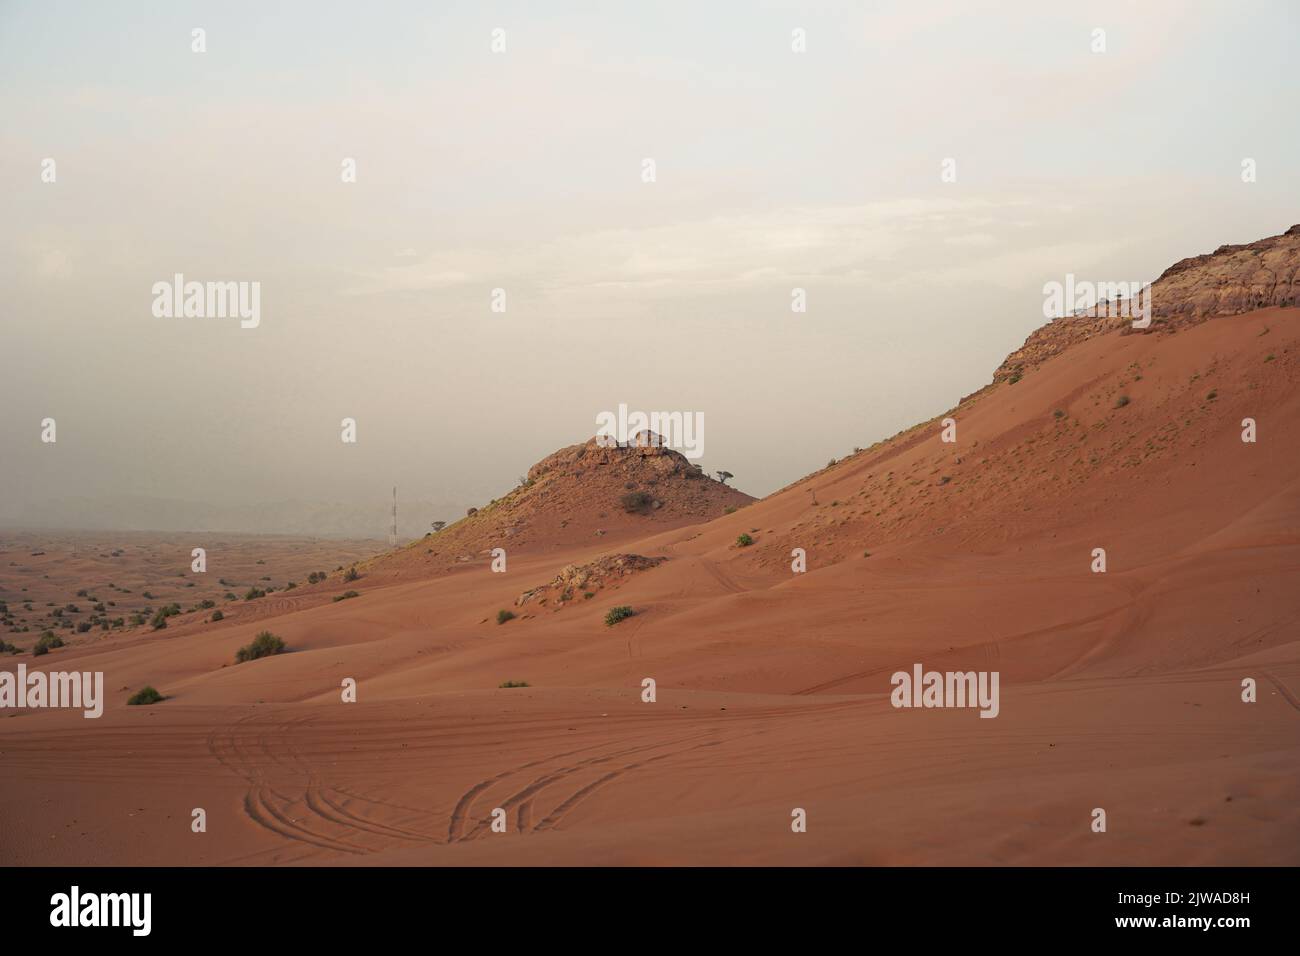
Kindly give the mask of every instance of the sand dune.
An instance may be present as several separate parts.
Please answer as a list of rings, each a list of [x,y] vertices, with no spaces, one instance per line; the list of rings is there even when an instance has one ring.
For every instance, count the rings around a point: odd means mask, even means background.
[[[33,666],[104,671],[110,692],[104,718],[91,722],[69,712],[22,711],[0,720],[2,856],[8,863],[748,864],[1296,864],[1300,859],[1300,596],[1299,309],[1269,308],[1150,335],[1101,334],[1079,342],[947,413],[729,514],[721,497],[673,522],[606,509],[565,489],[526,510],[534,534],[505,537],[499,520],[448,536],[434,562],[418,545],[363,565],[355,598],[336,602],[333,584],[216,624],[190,620],[60,649]],[[920,663],[930,669],[999,671],[1001,713],[986,720],[970,709],[899,709],[890,705],[890,673]],[[615,552],[665,558],[659,565],[547,604],[515,602],[566,569]],[[264,628],[284,638],[288,653],[236,666],[233,653]],[[170,698],[154,707],[126,707],[128,691],[150,683]],[[510,555],[507,573],[493,573],[482,550],[498,542]],[[192,808],[208,811],[208,833],[190,833]],[[637,614],[609,628],[603,616],[617,604]],[[1241,680],[1258,681],[1259,701],[1242,703]],[[357,703],[339,700],[344,678],[357,681]],[[807,833],[791,832],[793,809],[807,810]],[[1258,442],[1241,442],[1243,418],[1257,422]],[[1107,833],[1089,829],[1096,807],[1107,810]],[[794,548],[806,551],[807,573],[791,573]],[[658,683],[655,703],[640,700],[645,677]],[[1105,548],[1107,572],[1092,572],[1093,549]],[[957,442],[940,440],[946,417],[956,419]],[[491,830],[495,808],[505,811],[506,833]]]

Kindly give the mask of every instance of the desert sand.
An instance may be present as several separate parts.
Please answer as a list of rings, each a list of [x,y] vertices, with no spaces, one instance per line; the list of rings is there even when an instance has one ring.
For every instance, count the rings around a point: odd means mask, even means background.
[[[643,449],[615,449],[600,473],[545,478],[435,536],[359,564],[359,576],[240,603],[218,624],[200,612],[67,645],[42,658],[4,657],[0,665],[105,672],[109,698],[101,720],[66,711],[10,711],[0,718],[0,861],[9,864],[1047,864],[1300,864],[1300,374],[1300,309],[1271,307],[1139,335],[1117,328],[1074,342],[914,429],[852,455],[761,501],[641,459]],[[1001,712],[991,720],[970,709],[895,709],[889,675],[918,663],[937,670],[998,670]],[[662,507],[627,513],[612,496],[654,466]],[[235,651],[267,628],[286,641],[285,654],[235,665]],[[614,554],[666,559],[627,574],[565,572]],[[125,706],[128,695],[148,683],[168,697],[155,706]],[[605,613],[623,604],[636,615],[607,627]],[[206,810],[207,833],[191,832],[192,809]],[[1258,682],[1258,701],[1242,702],[1242,679]],[[494,546],[509,554],[505,573],[491,570]],[[1244,418],[1257,422],[1258,441],[1241,441]],[[1107,832],[1092,832],[1093,809],[1106,810]],[[806,573],[791,571],[794,548],[806,551]],[[807,832],[792,832],[794,809],[806,811]],[[356,680],[356,703],[341,700],[345,679]],[[1095,548],[1106,549],[1107,571],[1093,572]],[[656,701],[642,701],[643,679],[656,681]],[[957,441],[942,442],[943,419],[951,417]],[[521,594],[561,579],[521,604]]]

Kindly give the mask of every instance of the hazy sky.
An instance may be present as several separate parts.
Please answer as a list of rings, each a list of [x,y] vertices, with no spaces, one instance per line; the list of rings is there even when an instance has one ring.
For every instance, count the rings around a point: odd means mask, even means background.
[[[1043,282],[1065,278],[1149,280],[1178,258],[1281,232],[1300,219],[1300,8],[1293,2],[951,3],[65,3],[0,1],[0,516],[13,525],[73,498],[151,497],[243,507],[297,499],[381,506],[395,482],[410,498],[458,508],[500,495],[541,456],[592,435],[597,413],[619,407],[704,413],[706,468],[730,470],[741,489],[764,495],[839,456],[941,411],[989,381],[993,368],[1043,321]],[[236,319],[155,318],[151,287],[177,273],[189,279],[261,282],[261,325],[243,330]],[[340,441],[341,418],[357,419],[358,443]],[[807,313],[790,311],[792,288],[807,289]],[[40,442],[44,417],[57,419],[57,443]],[[505,288],[507,312],[490,311],[492,289]],[[1242,183],[1242,159],[1257,161],[1257,182]],[[193,28],[206,30],[206,53],[191,52]],[[793,29],[806,30],[806,53],[791,51]],[[356,160],[356,183],[341,182],[346,157]],[[941,182],[941,162],[952,157],[957,181]],[[1105,29],[1106,52],[1092,53],[1094,28]],[[55,159],[56,182],[42,182],[44,159]],[[505,52],[492,52],[493,29],[505,30]],[[643,182],[643,159],[654,159],[657,180]],[[149,526],[137,513],[123,511],[124,526]]]

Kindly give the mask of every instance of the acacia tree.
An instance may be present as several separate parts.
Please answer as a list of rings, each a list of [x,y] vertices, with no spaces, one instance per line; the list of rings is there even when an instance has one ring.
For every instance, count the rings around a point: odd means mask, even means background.
[[[446,521],[435,521],[431,523],[431,527],[433,528],[434,532],[438,532],[442,530],[446,525]]]
[[[726,484],[727,480],[735,476],[731,473],[725,470],[721,470],[716,472],[718,479],[721,483]]]

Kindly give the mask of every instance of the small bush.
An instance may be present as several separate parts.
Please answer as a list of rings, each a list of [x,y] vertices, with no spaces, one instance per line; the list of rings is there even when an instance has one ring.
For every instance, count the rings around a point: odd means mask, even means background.
[[[244,600],[248,601],[264,597],[266,592],[263,590],[251,586],[244,596]]]
[[[498,610],[497,619],[498,625],[504,624],[510,620],[514,619],[516,615],[512,612],[505,609]]]
[[[1121,395],[1116,401],[1114,408],[1121,408],[1130,404],[1130,398],[1126,395]]]
[[[525,688],[530,686],[528,682],[524,681],[517,681],[509,680],[498,684],[499,688]]]
[[[1063,418],[1065,416],[1065,412],[1060,409],[1056,409],[1053,413],[1054,418],[1059,419]]]
[[[220,621],[224,619],[224,613],[218,609],[213,612],[210,619],[214,622]]]
[[[358,580],[360,576],[355,566],[351,566],[346,572],[343,579],[345,583],[350,583]]]
[[[746,547],[752,545],[754,539],[747,533],[743,533],[738,536],[736,543],[740,547]]]
[[[1009,377],[1008,382],[1010,384],[1015,384],[1019,382],[1023,377],[1020,371],[1015,372]]]
[[[92,623],[88,621],[78,622],[76,629],[78,633],[87,633],[92,627]]]
[[[635,611],[630,606],[616,606],[608,611],[603,622],[608,626],[612,626],[627,618],[635,615]]]
[[[1206,396],[1206,400],[1213,400],[1217,398],[1217,391],[1211,390]]]
[[[332,600],[336,602],[352,598],[358,597],[359,593],[354,590],[349,590],[339,595],[336,595]]]
[[[150,685],[147,685],[129,698],[127,702],[128,705],[150,705],[167,699]]]
[[[47,631],[42,634],[34,648],[33,652],[38,655],[46,653],[51,649],[56,649],[65,646],[63,639],[52,631]]]
[[[652,497],[648,492],[642,491],[634,491],[621,496],[620,502],[626,513],[635,513],[644,511],[650,507],[653,501]]]
[[[236,654],[236,664],[282,653],[286,647],[282,639],[268,631],[264,631],[259,633],[249,645],[239,648]]]

